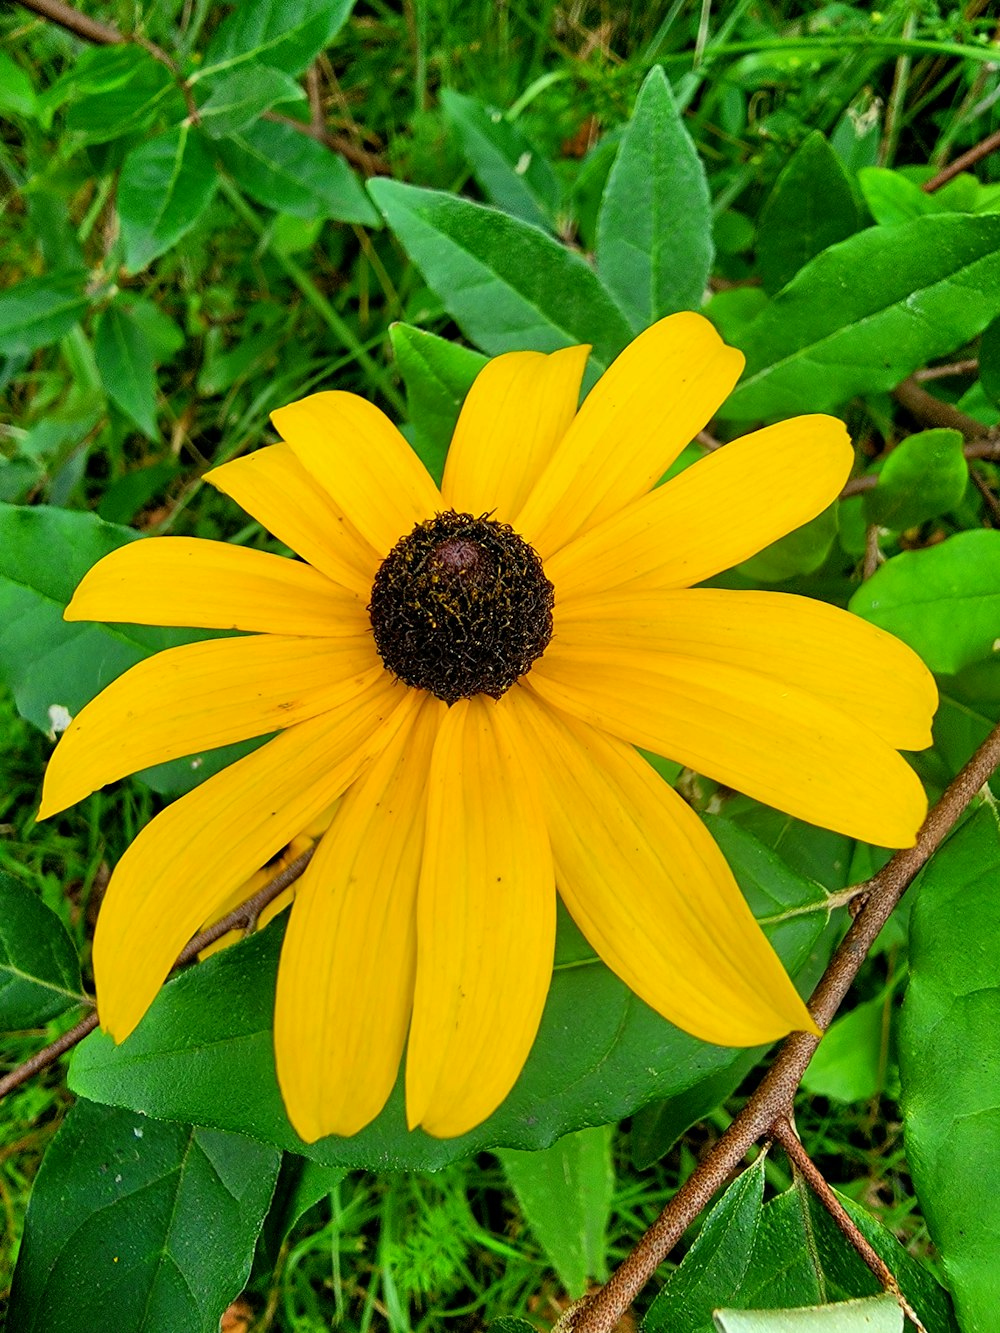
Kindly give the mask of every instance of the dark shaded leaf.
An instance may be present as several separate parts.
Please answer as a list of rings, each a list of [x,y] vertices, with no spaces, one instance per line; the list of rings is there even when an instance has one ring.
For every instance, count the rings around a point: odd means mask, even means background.
[[[60,918],[26,885],[0,870],[0,1030],[9,1031],[42,1025],[84,999],[76,951]]]
[[[170,248],[196,224],[216,193],[217,179],[212,158],[199,132],[186,121],[166,133],[149,140],[130,152],[124,161],[118,185],[117,203],[125,249],[125,265],[130,273],[136,273]]]
[[[152,440],[158,436],[156,420],[156,382],[153,350],[144,329],[124,306],[114,303],[99,316],[94,333],[94,356],[109,398]]]
[[[88,303],[84,290],[85,277],[80,271],[50,273],[40,277],[23,280],[0,293],[0,353],[10,356],[29,355],[39,348],[57,341],[73,327],[86,311]]]
[[[80,1102],[71,1110],[47,1152],[32,1193],[8,1311],[8,1328],[23,1333],[106,1333],[110,1311],[117,1333],[216,1333],[223,1311],[248,1278],[255,1244],[274,1189],[281,1154],[272,1148],[238,1136],[150,1120],[132,1113]]]
[[[240,131],[256,119],[259,115],[275,106],[305,99],[306,93],[293,78],[281,70],[264,65],[241,66],[219,76],[210,83],[209,96],[199,108],[199,124],[211,138],[217,138]]]

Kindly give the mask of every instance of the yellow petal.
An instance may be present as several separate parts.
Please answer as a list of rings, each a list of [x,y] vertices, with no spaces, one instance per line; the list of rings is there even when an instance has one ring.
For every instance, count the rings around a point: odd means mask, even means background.
[[[546,573],[555,585],[558,598],[565,599],[632,583],[651,588],[687,587],[734,565],[816,516],[836,498],[850,471],[854,455],[844,425],[833,417],[813,415],[778,423],[726,445],[568,546],[546,563]]]
[[[661,592],[615,592],[572,600],[557,609],[555,628],[559,651],[580,661],[605,658],[610,650],[626,661],[635,649],[691,658],[704,664],[704,676],[711,676],[714,663],[723,662],[787,682],[864,720],[864,724],[894,748],[920,750],[932,744],[930,724],[938,700],[934,679],[917,655],[900,640],[855,616],[819,601],[781,592],[687,589]]]
[[[380,559],[370,544],[362,537],[296,457],[287,444],[266,447],[206,472],[203,479],[234,500],[279,540],[328,577],[367,600]]]
[[[801,688],[722,661],[710,663],[643,650],[579,653],[554,641],[525,680],[549,703],[616,736],[667,757],[794,816],[878,845],[896,847],[911,846],[926,812],[926,798],[917,776],[902,758],[862,722]]]
[[[655,323],[625,349],[591,391],[513,525],[544,559],[649,490],[694,436],[704,427],[735,385],[745,361],[741,353],[725,345],[708,321],[695,313],[679,313]]]
[[[419,522],[442,510],[444,505],[437,487],[404,437],[377,407],[356,395],[340,391],[318,393],[273,412],[270,420],[310,474],[319,481],[381,558]]]
[[[555,895],[551,854],[530,760],[504,704],[479,696],[450,707],[442,724],[430,767],[426,840],[417,907],[418,961],[413,1021],[407,1054],[406,1091],[408,1123],[441,1138],[459,1135],[479,1124],[498,1106],[516,1081],[536,1035],[551,977],[555,930]]]
[[[328,1134],[353,1135],[380,1113],[396,1081],[412,1008],[416,950],[416,898],[424,832],[427,773],[445,705],[424,694],[418,710],[345,797],[331,827],[301,880],[283,946],[276,993],[275,1044],[278,1078],[291,1123],[309,1143]]]
[[[131,844],[115,870],[102,905],[95,934],[93,954],[100,1021],[118,1042],[128,1035],[142,1017],[184,945],[236,887],[268,861],[352,783],[395,734],[420,699],[416,691],[396,689],[385,672],[366,691],[339,708],[291,728],[179,799],[153,820]]]
[[[444,500],[449,507],[478,516],[491,511],[497,520],[511,524],[576,414],[582,377],[590,347],[578,345],[548,355],[534,352],[509,352],[490,361],[478,375],[463,405],[447,457],[442,488]]]
[[[63,616],[67,621],[88,620],[270,632],[276,634],[329,636],[362,634],[370,629],[365,601],[303,563],[252,549],[197,538],[161,537],[137,541],[112,551],[85,574]]]
[[[154,764],[291,726],[343,704],[384,672],[370,635],[353,637],[297,639],[274,636],[211,640],[173,648],[144,660],[118,678],[80,712],[60,739],[47,769],[39,818],[44,818],[75,803],[107,783]]]
[[[750,1046],[774,1040],[793,1030],[816,1030],[805,1006],[750,911],[718,847],[694,812],[629,746],[538,703],[527,689],[514,687],[510,702],[537,761],[560,893],[578,926],[607,965],[653,1009],[694,1036],[723,1045]]]

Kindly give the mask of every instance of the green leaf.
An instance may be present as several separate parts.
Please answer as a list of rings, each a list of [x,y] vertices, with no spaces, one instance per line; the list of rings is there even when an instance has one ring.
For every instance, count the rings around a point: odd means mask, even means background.
[[[0,293],[0,353],[8,356],[29,355],[39,348],[58,341],[76,324],[89,306],[84,290],[85,277],[80,271],[51,273],[19,282]]]
[[[837,537],[839,520],[838,505],[831,505],[813,519],[779,539],[739,565],[740,572],[751,579],[766,582],[778,582],[800,575],[813,573],[823,565]]]
[[[254,0],[253,4],[237,4],[214,34],[205,53],[204,64],[197,77],[204,78],[219,71],[254,63],[279,69],[291,75],[300,74],[330,42],[346,21],[353,7],[354,0]]]
[[[718,1333],[904,1333],[904,1312],[893,1295],[886,1294],[865,1299],[792,1309],[783,1312],[763,1311],[717,1310],[714,1317]]]
[[[0,1030],[11,1031],[42,1025],[84,999],[76,950],[61,920],[27,885],[0,870]]]
[[[432,1170],[485,1148],[537,1149],[576,1129],[615,1121],[655,1098],[691,1097],[701,1082],[727,1070],[737,1084],[749,1054],[698,1042],[657,1016],[601,964],[563,913],[555,969],[541,1028],[523,1073],[507,1101],[484,1123],[461,1138],[442,1140],[406,1130],[401,1078],[381,1116],[357,1135],[304,1145],[288,1125],[275,1079],[272,1046],[273,1001],[281,932],[280,922],[168,982],[135,1032],[118,1048],[105,1034],[93,1034],[74,1053],[70,1083],[82,1095],[162,1116],[244,1132],[334,1166]],[[827,897],[819,887],[783,869],[776,857],[747,834],[718,819],[711,825],[755,911],[771,918],[764,928],[791,972],[811,979],[826,957],[814,948],[827,922]]]
[[[84,134],[88,143],[101,143],[133,134],[150,126],[171,98],[182,115],[183,101],[174,79],[167,67],[136,44],[128,47],[133,52],[131,68],[119,69],[109,63],[107,78],[101,79],[99,70],[92,68],[85,83],[75,85],[66,117],[66,126],[69,131]]]
[[[110,398],[150,440],[158,437],[156,414],[156,380],[153,351],[144,329],[124,306],[114,302],[99,316],[94,333],[94,354],[101,377]]]
[[[877,999],[864,1002],[835,1019],[825,1035],[801,1080],[801,1085],[807,1092],[842,1102],[868,1101],[881,1090],[881,1057],[884,1034],[888,1018],[884,1001]]]
[[[32,84],[24,70],[5,52],[0,51],[0,113],[9,116],[16,116],[32,119],[36,117],[36,95]]]
[[[163,648],[206,637],[205,632],[130,625],[112,625],[63,621],[62,613],[80,579],[99,558],[136,537],[135,532],[100,521],[95,515],[52,508],[0,505],[0,678],[10,687],[21,715],[51,735],[60,716],[76,714],[98,691],[139,660]],[[144,778],[156,791],[183,792],[245,752],[245,748],[224,747],[146,771]]]
[[[882,565],[852,596],[850,610],[902,639],[918,652],[932,671],[953,674],[972,663],[995,654],[1000,636],[1000,531],[977,530],[960,533],[935,546],[899,554]]]
[[[683,1330],[710,1328],[713,1311],[730,1292],[739,1290],[749,1261],[763,1206],[765,1156],[761,1155],[728,1189],[707,1215],[697,1237],[678,1268],[670,1274],[643,1321],[643,1333],[679,1333]]]
[[[963,453],[963,437],[957,430],[933,429],[915,434],[902,441],[888,456],[880,472],[877,487],[862,496],[867,522],[899,531],[910,528],[954,509],[962,500],[968,480],[968,469]]]
[[[157,1122],[134,1114],[79,1102],[68,1114],[46,1154],[33,1188],[8,1311],[8,1327],[22,1333],[48,1333],[61,1328],[80,1333],[105,1333],[112,1310],[117,1333],[181,1333],[216,1333],[222,1313],[248,1279],[255,1245],[275,1184],[281,1154],[253,1140],[203,1129]]]
[[[995,1324],[1000,1223],[996,1202],[1000,1181],[1000,963],[994,943],[1000,933],[1000,899],[996,893],[1000,867],[1000,835],[994,810],[984,806],[950,839],[924,872],[916,889],[910,927],[910,976],[902,1014],[899,1048],[907,1160],[922,1211],[942,1261],[963,1330],[989,1329]]]
[[[241,133],[219,141],[219,151],[227,168],[242,188],[258,202],[280,211],[307,218],[321,217],[368,226],[379,226],[379,220],[358,180],[343,159],[309,136],[286,124],[260,120],[249,126]]]
[[[643,1322],[643,1333],[714,1333],[713,1313],[721,1305],[731,1305],[745,1312],[788,1310],[790,1319],[801,1318],[799,1307],[870,1297],[879,1292],[879,1284],[855,1250],[850,1247],[825,1209],[800,1181],[761,1208],[765,1159],[761,1156],[730,1188],[708,1216],[697,1239],[677,1270],[670,1274]],[[947,1296],[924,1267],[907,1253],[894,1236],[857,1204],[837,1195],[854,1224],[891,1270],[904,1294],[928,1328],[938,1333],[957,1333]]]
[[[265,111],[277,105],[304,100],[306,93],[293,78],[282,70],[263,65],[239,67],[212,80],[208,98],[199,106],[199,124],[212,139],[239,132]]]
[[[704,170],[661,67],[654,66],[644,81],[605,188],[598,220],[596,263],[598,272],[638,332],[666,314],[701,307],[713,257],[711,201]]]
[[[878,224],[884,226],[897,225],[936,211],[934,199],[921,189],[916,182],[891,169],[879,167],[865,167],[858,172],[858,181],[867,206]]]
[[[858,211],[850,183],[837,156],[819,131],[813,131],[803,142],[779,175],[760,217],[757,248],[758,267],[764,289],[770,295],[783,287],[817,254],[854,233],[858,224]]]
[[[396,363],[406,391],[409,422],[413,429],[412,446],[436,482],[440,483],[448,449],[463,402],[477,374],[487,360],[482,355],[453,342],[402,323],[395,323],[390,328],[390,338]]]
[[[586,261],[535,227],[500,212],[450,195],[386,179],[371,180],[368,189],[415,265],[470,340],[491,356],[510,350],[550,351],[581,343],[592,343],[596,363],[603,369],[631,339],[632,332],[610,296]]]
[[[117,204],[125,248],[125,267],[131,273],[136,273],[170,248],[197,223],[215,194],[217,181],[213,160],[200,135],[187,121],[164,134],[154,137],[130,152],[125,159],[118,184]]]
[[[442,89],[441,104],[447,118],[456,131],[466,158],[479,184],[491,202],[504,211],[529,223],[551,229],[560,200],[560,185],[548,161],[500,111],[450,89]]]
[[[869,228],[828,249],[813,259],[746,329],[742,346],[748,355],[745,376],[719,414],[728,419],[756,419],[832,409],[859,393],[890,389],[927,360],[951,352],[976,335],[1000,312],[1000,217],[928,216],[890,229]]]
[[[586,1292],[589,1277],[602,1282],[607,1279],[606,1234],[615,1182],[611,1158],[611,1126],[601,1126],[569,1134],[548,1148],[533,1153],[506,1149],[498,1153],[508,1184],[512,1187],[530,1230],[542,1246],[559,1279],[572,1299],[579,1299]]]
[[[980,342],[979,355],[979,380],[985,394],[993,405],[1000,406],[1000,315],[985,328]]]

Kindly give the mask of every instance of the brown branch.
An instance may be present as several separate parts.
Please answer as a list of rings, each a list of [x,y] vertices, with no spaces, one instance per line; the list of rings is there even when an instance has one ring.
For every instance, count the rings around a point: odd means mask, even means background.
[[[957,158],[922,185],[922,191],[932,193],[965,170],[993,152],[1000,148],[1000,131],[996,131]]]
[[[986,480],[980,473],[978,468],[969,467],[969,476],[979,492],[992,518],[992,523],[994,527],[1000,528],[1000,502]]]
[[[128,39],[114,26],[93,19],[59,0],[15,0],[25,8],[54,23],[84,40],[103,45],[123,44]]]
[[[958,430],[968,442],[994,438],[994,432],[986,428],[977,420],[948,403],[937,398],[919,385],[913,377],[909,377],[893,390],[893,397],[912,415],[922,422],[935,427],[944,427]]]
[[[803,1074],[820,1040],[811,1034],[798,1032],[785,1039],[772,1065],[742,1110],[604,1287],[593,1295],[571,1322],[574,1333],[611,1333],[644,1285],[686,1230],[738,1167],[753,1144],[771,1133],[779,1119],[787,1119]],[[998,725],[930,811],[913,847],[898,851],[881,871],[863,886],[862,906],[813,993],[809,1007],[818,1026],[825,1032],[850,988],[863,961],[908,886],[942,842],[1000,762],[1000,729]]]
[[[309,847],[277,874],[255,894],[224,917],[192,938],[179,955],[172,970],[183,967],[195,960],[201,951],[234,929],[251,929],[265,907],[300,877],[313,855],[314,847]],[[57,1039],[36,1053],[0,1080],[0,1099],[51,1064],[72,1048],[98,1026],[98,1016],[95,1010]]]
[[[828,1183],[807,1152],[788,1119],[778,1118],[771,1129],[773,1138],[780,1143],[789,1159],[827,1211],[842,1234],[877,1279],[884,1290],[892,1294],[919,1333],[928,1332],[900,1289],[896,1278],[853,1221]]]
[[[969,358],[962,361],[920,369],[914,372],[912,377],[918,384],[938,379],[969,375],[977,373],[979,369],[979,358]]]

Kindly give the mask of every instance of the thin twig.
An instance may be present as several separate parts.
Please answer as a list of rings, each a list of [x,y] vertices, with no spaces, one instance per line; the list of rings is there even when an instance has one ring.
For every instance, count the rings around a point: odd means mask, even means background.
[[[820,1040],[811,1034],[798,1032],[788,1037],[750,1099],[602,1290],[593,1295],[572,1322],[574,1333],[610,1333],[690,1224],[728,1180],[753,1144],[770,1133],[778,1118],[787,1118],[804,1072]],[[869,951],[909,884],[937,849],[1000,762],[1000,728],[999,724],[927,815],[914,846],[897,852],[882,870],[867,883],[862,906],[814,991],[809,1008],[820,1030],[827,1030]]]
[[[912,376],[901,382],[893,392],[893,397],[909,412],[920,421],[932,426],[957,429],[969,443],[995,438],[995,431],[986,428],[977,420],[952,405],[937,398],[919,385]]]
[[[882,562],[883,558],[879,544],[879,525],[868,523],[865,530],[865,547],[863,563],[863,579],[867,580],[873,576]]]
[[[54,23],[84,40],[103,45],[123,44],[127,39],[116,27],[91,18],[59,0],[17,0],[22,6]]]
[[[969,467],[969,477],[978,490],[992,518],[992,523],[994,527],[1000,528],[1000,502],[986,480],[980,473],[977,468]]]
[[[255,894],[218,921],[193,937],[178,956],[173,971],[195,961],[201,951],[234,929],[248,929],[253,927],[264,908],[300,877],[313,855],[314,847],[309,847],[279,872]],[[96,1011],[92,1011],[71,1029],[32,1056],[0,1080],[0,1099],[57,1060],[96,1028],[99,1020]]]
[[[969,375],[978,373],[979,367],[979,358],[969,358],[957,362],[919,369],[913,373],[912,379],[918,383],[922,383],[938,379]]]
[[[883,1289],[891,1294],[920,1333],[928,1332],[902,1292],[894,1275],[853,1221],[831,1187],[806,1151],[790,1122],[785,1117],[779,1117],[771,1127],[772,1137],[780,1143],[789,1159],[827,1211],[838,1228],[879,1282]]]
[[[922,191],[932,193],[965,170],[1000,148],[1000,131],[999,129],[961,155],[922,185]]]

